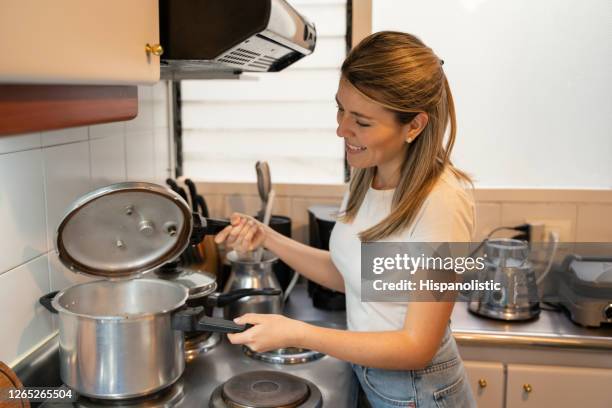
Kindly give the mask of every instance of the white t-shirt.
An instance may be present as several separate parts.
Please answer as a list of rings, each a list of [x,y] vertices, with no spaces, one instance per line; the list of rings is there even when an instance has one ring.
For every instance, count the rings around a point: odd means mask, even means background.
[[[337,221],[332,231],[329,244],[331,259],[344,278],[347,310],[347,326],[350,331],[378,331],[397,330],[403,327],[408,303],[402,302],[361,302],[361,242],[358,237],[358,233],[378,223],[390,213],[394,189],[386,190],[377,190],[370,187],[354,220],[349,224]],[[404,230],[380,241],[381,242],[471,242],[475,221],[473,197],[470,190],[447,169],[442,175],[426,199],[412,224]],[[346,192],[340,209],[345,210],[348,199],[348,192]]]

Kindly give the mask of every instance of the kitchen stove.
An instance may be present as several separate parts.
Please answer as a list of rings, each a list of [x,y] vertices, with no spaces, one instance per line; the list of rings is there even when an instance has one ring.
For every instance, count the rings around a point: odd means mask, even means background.
[[[305,349],[292,347],[268,351],[269,352],[256,352],[245,346],[243,346],[243,352],[248,356],[254,359],[266,362],[284,365],[285,364],[301,364],[317,360],[325,356],[325,354],[316,351]]]
[[[311,382],[289,374],[277,371],[264,370],[248,372],[233,377],[215,389],[211,397],[209,408],[257,408],[272,407],[295,408],[318,408],[322,406],[322,396],[317,386]]]
[[[200,355],[205,353],[209,351],[213,348],[218,345],[221,340],[221,333],[202,333],[193,335],[185,336],[185,358],[186,362],[189,362],[196,358]]]

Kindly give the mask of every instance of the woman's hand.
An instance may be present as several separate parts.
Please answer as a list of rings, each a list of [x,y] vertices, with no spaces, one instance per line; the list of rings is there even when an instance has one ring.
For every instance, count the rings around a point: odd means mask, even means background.
[[[239,213],[233,213],[230,218],[230,225],[225,228],[215,236],[214,241],[218,244],[225,243],[226,246],[239,252],[245,252],[254,250],[264,243],[266,236],[266,230],[264,225],[251,216]]]
[[[304,337],[304,333],[307,327],[306,323],[288,318],[282,315],[274,314],[260,314],[248,313],[238,318],[233,321],[238,324],[253,324],[253,327],[241,333],[228,334],[228,338],[232,344],[242,344],[247,346],[252,350],[256,352],[263,352],[283,348],[300,346],[296,343]]]

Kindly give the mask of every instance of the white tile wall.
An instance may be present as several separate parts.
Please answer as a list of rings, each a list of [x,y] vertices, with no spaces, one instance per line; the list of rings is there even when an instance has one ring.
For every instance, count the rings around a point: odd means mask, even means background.
[[[14,152],[31,149],[37,148],[41,147],[41,133],[31,133],[29,134],[24,134],[4,137],[0,137],[0,154]]]
[[[0,223],[1,227],[0,244],[0,274],[47,252],[47,245],[44,191],[43,186],[43,176],[42,153],[40,149],[0,155]]]
[[[96,188],[126,180],[126,161],[125,140],[123,132],[117,134],[108,136],[103,138],[90,140],[89,144],[91,157],[90,156],[91,170],[91,182],[92,188]]]
[[[54,248],[54,236],[57,225],[68,206],[77,197],[97,187],[126,180],[129,174],[131,180],[164,181],[169,171],[169,141],[164,139],[170,136],[166,87],[165,83],[152,87],[139,87],[139,116],[131,121],[4,137],[0,137],[0,249],[0,360],[12,366],[54,331],[54,318],[37,302],[40,296],[53,290],[61,290],[73,284],[93,279],[69,271],[60,263]]]
[[[0,313],[2,314],[0,336],[0,360],[10,365],[19,356],[27,352],[39,342],[52,333],[52,326],[51,313],[38,304],[38,299],[43,295],[49,292],[49,277],[47,263],[47,256],[43,255],[1,275],[0,294]]]
[[[70,204],[77,198],[91,190],[89,141],[74,143],[51,147],[43,150],[45,174],[45,185],[47,216],[47,229],[48,247],[53,249],[55,232],[62,218]]]
[[[51,131],[47,131],[42,133],[42,146],[45,147],[56,145],[79,142],[80,141],[86,141],[88,138],[88,127],[78,127],[76,128],[71,128]]]

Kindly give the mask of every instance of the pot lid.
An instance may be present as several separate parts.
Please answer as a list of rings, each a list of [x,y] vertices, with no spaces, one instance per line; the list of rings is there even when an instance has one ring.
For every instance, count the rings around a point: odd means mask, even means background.
[[[180,266],[175,264],[168,264],[155,271],[155,274],[158,278],[172,281],[181,285],[187,288],[189,292],[189,299],[196,299],[210,294],[216,291],[217,286],[215,277],[208,273],[198,270]]]
[[[90,275],[112,278],[131,277],[153,270],[179,256],[188,245],[193,223],[190,209],[186,202],[177,194],[165,187],[156,184],[140,182],[128,182],[115,184],[95,190],[76,200],[71,206],[62,220],[57,230],[56,245],[61,262],[72,270]]]

